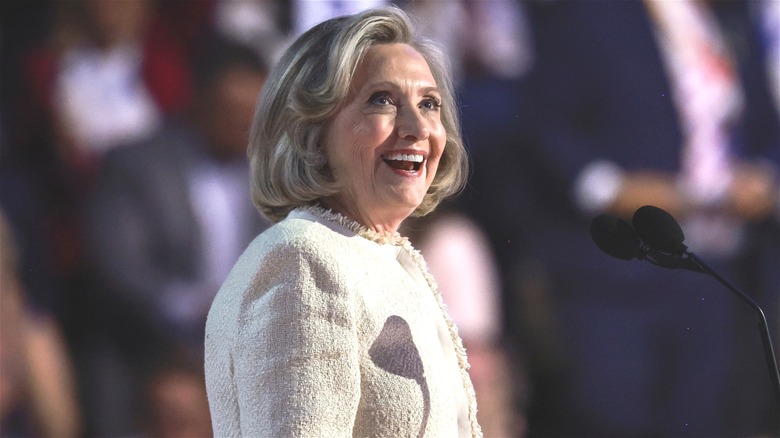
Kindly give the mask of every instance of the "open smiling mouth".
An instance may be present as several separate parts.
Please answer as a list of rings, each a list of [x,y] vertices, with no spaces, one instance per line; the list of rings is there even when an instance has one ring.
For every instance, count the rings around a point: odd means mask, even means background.
[[[389,166],[395,169],[412,173],[418,172],[422,166],[425,157],[421,154],[411,154],[393,153],[391,154],[383,155],[382,158]]]

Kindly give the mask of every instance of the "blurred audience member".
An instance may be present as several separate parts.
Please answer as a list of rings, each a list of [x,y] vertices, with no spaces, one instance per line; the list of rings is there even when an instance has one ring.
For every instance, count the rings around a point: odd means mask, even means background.
[[[202,362],[188,359],[178,359],[161,365],[150,374],[145,380],[143,411],[145,415],[142,421],[142,428],[145,436],[160,438],[203,438],[213,436],[209,409],[206,391],[203,383],[205,379]]]
[[[0,435],[5,437],[24,436],[57,437],[76,436],[80,433],[81,420],[70,356],[57,323],[51,315],[33,310],[28,306],[23,286],[19,279],[15,243],[11,230],[4,217],[0,215]]]
[[[764,45],[765,67],[770,81],[770,85],[769,89],[777,106],[780,107],[780,15],[777,11],[777,0],[758,0],[755,4],[755,13],[760,23],[760,34]]]
[[[110,383],[113,390],[101,396],[100,378],[92,379],[95,396],[89,405],[91,418],[108,418],[124,415],[103,425],[112,428],[99,434],[130,434],[130,429],[113,429],[117,427],[130,427],[128,415],[136,411],[139,385],[125,384],[154,369],[158,355],[173,352],[196,358],[201,357],[206,313],[217,290],[242,250],[267,224],[253,209],[249,196],[246,152],[247,136],[256,97],[265,79],[266,66],[253,50],[214,36],[196,63],[194,106],[189,119],[168,121],[147,140],[112,151],[106,156],[101,177],[89,204],[86,227],[91,259],[98,278],[93,312],[103,318],[98,324],[110,338],[101,340],[117,347],[113,360],[109,344],[103,349],[92,349],[88,358],[92,375],[110,370],[106,362],[114,364],[119,376]]]
[[[596,248],[587,232],[589,220],[599,212],[610,212],[628,219],[637,207],[650,203],[668,210],[682,221],[687,244],[727,277],[742,285],[749,283],[739,265],[745,259],[777,260],[777,219],[777,188],[778,114],[772,103],[748,2],[565,2],[528,3],[534,29],[535,65],[524,91],[532,112],[522,113],[515,142],[496,143],[494,157],[481,161],[488,151],[475,157],[476,192],[475,211],[491,212],[480,216],[507,268],[508,306],[519,318],[509,322],[529,361],[532,398],[529,413],[529,433],[533,436],[734,436],[769,434],[772,430],[771,391],[753,313],[710,277],[610,259]],[[758,300],[777,304],[777,281],[756,292]],[[777,264],[768,271],[755,271],[759,277],[777,273]]]
[[[78,317],[88,285],[81,217],[86,194],[93,186],[104,152],[152,133],[165,115],[180,113],[188,105],[191,91],[187,40],[192,35],[183,33],[184,24],[190,21],[185,11],[193,2],[179,3],[175,26],[162,11],[169,9],[156,0],[120,1],[87,0],[72,2],[3,2],[3,18],[18,20],[8,24],[10,39],[3,41],[3,54],[11,53],[11,65],[3,65],[3,108],[12,107],[12,111],[4,112],[2,139],[1,186],[2,203],[19,234],[21,274],[32,302],[51,311],[61,321],[68,340],[77,339],[83,323]],[[19,22],[37,30],[31,34],[23,32]],[[26,36],[28,40],[13,40],[16,35]]]
[[[157,10],[157,3],[152,0],[118,1],[85,0],[58,4],[60,14],[52,32],[51,43],[31,53],[24,68],[30,79],[36,113],[49,112],[54,126],[55,143],[63,163],[78,170],[88,170],[107,150],[144,138],[156,129],[164,115],[183,111],[190,99],[190,81],[185,46],[182,41],[170,33]]]
[[[250,47],[254,47],[272,64],[277,61],[288,42],[291,30],[291,2],[278,0],[219,0],[215,4],[213,25],[216,31]]]

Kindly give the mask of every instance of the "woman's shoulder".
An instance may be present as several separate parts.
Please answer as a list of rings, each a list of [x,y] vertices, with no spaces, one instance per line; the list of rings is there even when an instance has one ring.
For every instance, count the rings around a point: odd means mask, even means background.
[[[287,217],[264,231],[253,240],[239,258],[218,294],[217,301],[250,300],[284,284],[295,289],[308,290],[306,286],[316,277],[317,281],[334,282],[333,292],[340,290],[335,284],[353,284],[354,277],[370,267],[385,266],[391,255],[382,246],[363,238],[347,228],[304,214],[298,214],[296,210]],[[363,267],[356,270],[357,265]]]
[[[319,248],[327,248],[331,250],[348,243],[351,236],[347,233],[341,233],[323,224],[304,216],[297,216],[291,215],[267,229],[255,238],[250,247],[255,246],[266,251],[282,251],[286,249],[310,252],[315,251]]]
[[[210,318],[228,314],[230,319],[238,320],[237,316],[251,307],[250,303],[263,297],[270,298],[270,294],[278,294],[287,289],[299,291],[298,295],[287,295],[284,301],[299,299],[302,292],[308,290],[313,276],[320,277],[338,276],[333,271],[340,265],[336,261],[340,252],[338,237],[325,227],[304,219],[286,218],[265,230],[254,239],[238,259],[216,296],[210,314]]]
[[[245,284],[255,281],[258,276],[267,277],[274,272],[289,271],[303,264],[316,267],[335,269],[342,264],[337,260],[351,257],[361,252],[360,247],[365,245],[360,237],[346,230],[331,227],[305,215],[292,214],[265,230],[252,241],[236,263],[226,283]]]
[[[255,239],[250,246],[254,246],[271,251],[290,249],[316,253],[320,250],[329,255],[335,255],[342,251],[350,253],[359,253],[365,251],[372,252],[385,245],[378,244],[370,239],[361,237],[353,227],[338,220],[325,216],[316,214],[312,209],[300,208],[294,210],[284,219],[266,230]]]

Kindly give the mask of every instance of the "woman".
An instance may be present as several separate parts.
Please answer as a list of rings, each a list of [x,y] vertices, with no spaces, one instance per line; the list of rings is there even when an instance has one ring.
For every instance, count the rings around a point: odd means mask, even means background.
[[[450,77],[440,52],[426,42],[417,39],[406,15],[396,8],[384,8],[326,21],[301,36],[287,51],[272,72],[260,96],[249,143],[254,204],[276,224],[259,236],[242,255],[213,303],[207,323],[206,380],[216,436],[481,436],[465,352],[422,258],[396,230],[407,216],[429,213],[441,199],[457,192],[465,182],[467,161],[459,130]]]

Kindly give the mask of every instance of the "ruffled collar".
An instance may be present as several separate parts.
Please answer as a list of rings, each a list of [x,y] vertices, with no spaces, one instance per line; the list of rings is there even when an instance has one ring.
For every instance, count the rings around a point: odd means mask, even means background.
[[[383,245],[388,245],[407,247],[412,247],[409,239],[396,232],[392,232],[381,233],[373,230],[347,217],[342,214],[323,207],[318,204],[313,204],[300,207],[298,209],[309,213],[317,217],[339,225],[370,241]]]

